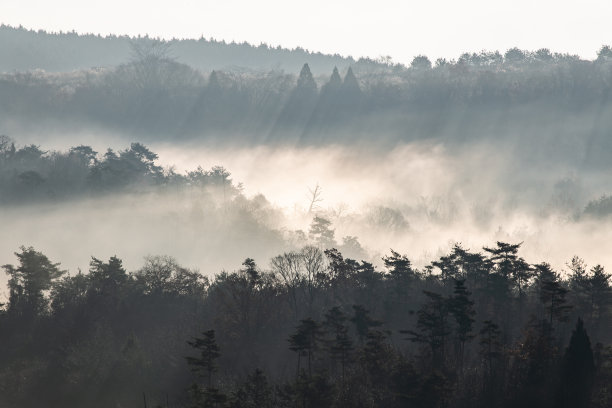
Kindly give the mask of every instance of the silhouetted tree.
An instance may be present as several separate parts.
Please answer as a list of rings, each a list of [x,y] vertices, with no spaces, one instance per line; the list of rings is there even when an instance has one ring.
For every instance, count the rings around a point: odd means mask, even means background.
[[[429,347],[432,355],[432,363],[434,368],[441,369],[445,362],[445,349],[447,338],[451,333],[450,325],[448,321],[449,307],[448,301],[442,295],[427,291],[423,291],[427,299],[426,301],[417,312],[417,322],[416,326],[417,330],[402,330],[401,332],[410,335],[409,339],[413,342],[424,344]]]
[[[47,311],[48,301],[45,296],[45,292],[51,288],[55,281],[56,281],[66,272],[59,269],[59,263],[53,263],[43,254],[37,251],[32,247],[27,248],[22,246],[21,251],[15,253],[19,261],[19,266],[7,265],[2,266],[9,277],[8,285],[9,291],[9,296],[8,313],[15,318],[21,318],[25,321],[39,316]]]
[[[348,328],[346,325],[347,318],[340,308],[336,306],[329,310],[325,315],[325,319],[323,325],[327,330],[330,336],[328,340],[328,348],[333,362],[339,362],[341,367],[341,375],[342,381],[344,381],[346,368],[350,360],[350,355],[354,348],[353,343],[348,333]]]
[[[462,372],[464,363],[465,347],[466,342],[470,341],[474,337],[472,330],[475,315],[474,304],[470,297],[472,293],[465,287],[465,280],[455,280],[453,295],[449,300],[449,313],[453,316],[455,323],[454,331],[455,337],[455,345],[456,359],[459,371]]]
[[[201,387],[195,383],[191,387],[192,396],[197,408],[203,408],[216,407],[225,402],[227,397],[218,390],[217,388],[213,387],[213,375],[218,369],[216,361],[220,356],[220,351],[216,342],[214,329],[202,333],[204,337],[196,337],[191,341],[186,342],[200,353],[198,357],[186,357],[187,362],[193,371],[200,377],[206,379],[206,387]]]
[[[312,367],[315,353],[319,348],[322,335],[322,331],[319,323],[310,318],[308,318],[301,321],[295,333],[289,337],[290,349],[296,352],[298,357],[297,368],[298,376],[301,371],[300,362],[302,356],[307,357],[308,365],[308,378],[312,377]]]
[[[549,324],[552,328],[554,319],[560,322],[566,322],[568,319],[568,313],[572,306],[567,304],[566,296],[569,291],[562,286],[558,276],[550,267],[550,265],[544,263],[535,266],[539,273],[540,287],[540,301],[544,304],[547,314]]]
[[[578,319],[576,327],[572,333],[569,345],[564,355],[561,373],[561,380],[558,404],[561,407],[573,407],[578,408],[590,406],[590,393],[595,372],[595,365],[589,337],[586,331],[582,320]]]

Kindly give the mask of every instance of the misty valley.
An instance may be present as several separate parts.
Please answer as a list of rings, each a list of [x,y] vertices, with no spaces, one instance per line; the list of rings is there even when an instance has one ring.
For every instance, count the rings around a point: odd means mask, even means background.
[[[544,49],[470,52],[451,60],[418,56],[407,66],[386,58],[360,58],[205,39],[189,40],[51,33],[1,25],[0,34],[0,128],[0,316],[0,407],[470,407],[610,407],[612,403],[612,254],[607,247],[612,240],[612,48],[603,45],[593,61]]]

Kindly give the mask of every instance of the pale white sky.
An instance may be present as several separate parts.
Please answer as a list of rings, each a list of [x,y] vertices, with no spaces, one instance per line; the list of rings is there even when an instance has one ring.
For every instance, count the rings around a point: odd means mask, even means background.
[[[547,0],[431,0],[427,1],[359,0],[301,0],[229,0],[221,1],[187,0],[159,1],[147,0],[0,0],[0,22],[12,25],[22,25],[28,28],[98,33],[145,34],[167,38],[177,37],[208,38],[242,41],[258,44],[262,42],[292,48],[298,45],[311,50],[359,57],[389,55],[396,61],[407,63],[417,54],[426,54],[433,60],[438,57],[457,58],[463,51],[496,50],[504,51],[514,46],[531,50],[546,47],[559,52],[569,52],[592,60],[602,44],[612,44],[612,0],[583,0],[579,1]]]

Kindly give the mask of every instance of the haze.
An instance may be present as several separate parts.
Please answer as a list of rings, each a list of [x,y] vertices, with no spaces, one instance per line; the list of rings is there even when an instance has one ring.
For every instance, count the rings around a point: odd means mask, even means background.
[[[418,54],[428,55],[432,60],[439,58],[457,58],[461,53],[513,48],[536,49],[544,47],[592,59],[597,49],[612,37],[609,17],[612,13],[612,3],[604,0],[581,1],[579,8],[575,2],[546,0],[534,2],[526,0],[495,2],[482,0],[458,1],[333,1],[288,2],[279,0],[249,1],[126,1],[85,2],[74,0],[47,1],[41,0],[5,0],[0,3],[0,23],[54,31],[75,31],[82,33],[145,35],[164,38],[186,38],[213,37],[220,40],[268,44],[290,48],[301,47],[326,53],[376,58],[389,55],[396,61],[407,64]]]

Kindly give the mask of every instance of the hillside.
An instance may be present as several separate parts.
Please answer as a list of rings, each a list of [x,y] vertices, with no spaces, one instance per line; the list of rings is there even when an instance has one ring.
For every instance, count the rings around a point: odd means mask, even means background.
[[[0,72],[24,71],[40,69],[51,72],[71,71],[96,67],[112,67],[128,61],[131,57],[131,44],[151,41],[149,37],[108,36],[104,37],[98,35],[70,33],[51,33],[1,25],[0,30]],[[174,39],[169,42],[172,56],[179,62],[184,63],[204,72],[208,72],[214,69],[229,70],[238,68],[261,71],[280,70],[297,73],[306,60],[317,71],[331,71],[335,65],[343,69],[354,62],[352,58],[345,58],[338,55],[328,55],[312,52],[299,48],[291,50],[278,47],[274,48],[264,44],[257,46],[246,43],[230,43],[202,38],[197,40],[193,39]]]

